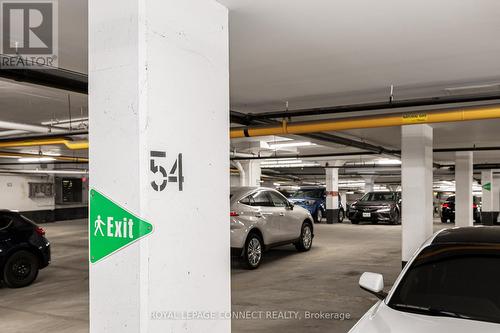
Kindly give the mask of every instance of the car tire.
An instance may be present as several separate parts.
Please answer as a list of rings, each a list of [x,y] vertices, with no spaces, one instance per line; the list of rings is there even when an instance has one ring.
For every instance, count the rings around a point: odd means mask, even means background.
[[[29,285],[37,278],[40,263],[38,258],[33,253],[24,250],[20,250],[11,255],[4,264],[3,278],[4,284],[10,288],[21,288]]]
[[[443,223],[447,223],[448,221],[449,220],[443,217],[441,217],[441,222]]]
[[[300,239],[294,244],[297,250],[301,252],[309,251],[312,246],[313,236],[313,232],[311,224],[305,221],[302,225]]]
[[[243,255],[243,262],[244,266],[248,269],[255,269],[259,267],[262,261],[262,258],[264,246],[263,242],[261,238],[257,233],[254,232],[249,234],[246,241],[244,250]]]
[[[341,209],[340,211],[339,209],[338,219],[338,223],[343,223],[343,222],[345,218],[345,213],[343,209]]]
[[[355,225],[359,224],[360,221],[358,220],[353,220],[355,219],[351,220],[351,224],[357,224]]]
[[[322,219],[323,219],[323,215],[324,215],[321,209],[319,207],[314,215],[314,222],[317,223],[321,223]]]

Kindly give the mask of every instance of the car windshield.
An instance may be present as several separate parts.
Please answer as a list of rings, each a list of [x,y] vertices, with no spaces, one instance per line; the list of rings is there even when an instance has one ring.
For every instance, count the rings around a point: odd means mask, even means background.
[[[402,311],[435,316],[443,316],[500,323],[500,244],[473,245],[453,244],[441,245],[431,245],[420,253],[397,287],[388,304],[391,308]]]
[[[300,190],[299,190],[293,194],[292,198],[321,198],[324,192],[322,189],[302,189]]]
[[[370,192],[366,194],[359,200],[364,202],[369,201],[394,201],[395,199],[395,193],[391,192]]]

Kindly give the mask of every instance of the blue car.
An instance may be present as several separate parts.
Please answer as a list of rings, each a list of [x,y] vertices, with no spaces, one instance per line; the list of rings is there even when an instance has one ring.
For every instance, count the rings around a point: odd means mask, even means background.
[[[314,219],[315,223],[320,223],[326,214],[326,189],[323,187],[301,187],[298,191],[293,194],[289,199],[289,201],[306,209],[310,212]],[[342,223],[345,217],[345,213],[339,195],[339,203],[338,222]]]

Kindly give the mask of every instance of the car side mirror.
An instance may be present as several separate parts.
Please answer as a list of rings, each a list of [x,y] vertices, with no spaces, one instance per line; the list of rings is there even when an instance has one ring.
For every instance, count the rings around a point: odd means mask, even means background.
[[[364,272],[361,276],[359,280],[359,286],[364,290],[375,295],[377,298],[382,299],[386,298],[387,293],[383,291],[384,287],[384,282],[383,275],[376,273],[368,272]]]
[[[290,202],[287,203],[289,203],[288,208],[288,209],[293,210],[294,208],[294,203]]]

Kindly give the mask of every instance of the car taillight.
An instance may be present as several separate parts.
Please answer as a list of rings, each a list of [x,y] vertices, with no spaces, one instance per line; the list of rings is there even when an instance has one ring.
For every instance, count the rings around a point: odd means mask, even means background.
[[[473,209],[475,209],[477,208],[477,204],[473,204],[472,208],[473,206]]]
[[[239,216],[239,214],[233,211],[230,212],[230,217],[234,217]]]
[[[41,236],[45,236],[45,231],[42,227],[38,227],[38,225],[35,229],[36,233]]]
[[[449,208],[449,204],[447,203],[443,203],[442,206],[442,208]]]

